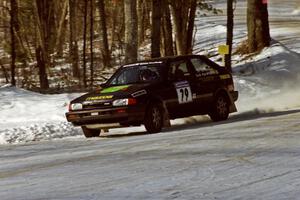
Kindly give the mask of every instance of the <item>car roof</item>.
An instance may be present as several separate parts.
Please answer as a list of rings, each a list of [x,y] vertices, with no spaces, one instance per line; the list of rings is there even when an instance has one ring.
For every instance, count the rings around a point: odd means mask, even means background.
[[[181,55],[179,56],[168,56],[164,57],[154,58],[138,61],[131,63],[123,65],[126,66],[135,66],[147,64],[161,64],[166,63],[170,61],[178,60],[187,58],[200,57],[205,59],[206,57],[202,55]]]

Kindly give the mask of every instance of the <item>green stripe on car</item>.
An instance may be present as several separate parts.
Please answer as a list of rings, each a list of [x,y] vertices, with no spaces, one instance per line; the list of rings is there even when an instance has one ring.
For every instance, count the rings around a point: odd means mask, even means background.
[[[128,85],[123,85],[121,86],[115,86],[103,89],[100,93],[102,94],[115,92],[126,89],[130,86]]]

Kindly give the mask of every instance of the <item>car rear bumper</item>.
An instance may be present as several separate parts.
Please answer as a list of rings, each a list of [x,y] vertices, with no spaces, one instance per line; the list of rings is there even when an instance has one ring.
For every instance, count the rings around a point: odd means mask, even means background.
[[[238,91],[234,91],[230,92],[230,93],[234,102],[237,101],[237,100],[239,96],[239,95]]]
[[[80,111],[73,111],[66,113],[66,117],[69,122],[73,123],[73,125],[78,126],[97,124],[111,124],[113,123],[126,124],[130,125],[132,123],[142,122],[144,118],[144,112],[143,108],[135,108],[121,107],[117,107],[119,108],[101,109],[86,110]]]

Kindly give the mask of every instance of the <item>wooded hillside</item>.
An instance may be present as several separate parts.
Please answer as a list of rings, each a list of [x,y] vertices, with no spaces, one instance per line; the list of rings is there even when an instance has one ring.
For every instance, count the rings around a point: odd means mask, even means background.
[[[119,65],[145,58],[188,54],[192,53],[193,45],[194,21],[197,16],[201,17],[200,10],[217,14],[219,11],[212,6],[208,1],[202,0],[0,0],[0,75],[5,82],[25,88],[47,90],[51,88],[87,88],[96,86],[101,82]]]

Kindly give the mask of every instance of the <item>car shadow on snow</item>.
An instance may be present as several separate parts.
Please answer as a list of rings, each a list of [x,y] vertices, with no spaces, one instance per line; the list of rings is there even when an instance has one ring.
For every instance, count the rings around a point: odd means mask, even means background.
[[[120,138],[127,137],[140,136],[147,135],[149,134],[145,131],[141,132],[132,132],[126,133],[116,134],[112,134],[100,135],[100,138]]]
[[[280,116],[292,114],[300,113],[300,109],[295,109],[293,110],[283,111],[263,112],[265,111],[256,110],[245,112],[235,114],[229,117],[227,120],[219,122],[213,122],[209,120],[204,120],[193,123],[184,124],[180,125],[173,125],[173,126],[169,128],[164,130],[163,132],[176,131],[191,129],[209,127],[226,124],[236,123],[246,121],[256,120],[262,118],[278,117]]]
[[[262,118],[267,118],[276,117],[293,114],[300,113],[300,109],[295,109],[293,110],[283,111],[263,112],[265,111],[256,110],[245,112],[235,114],[231,116],[225,121],[217,122],[213,122],[207,118],[203,118],[203,117],[199,120],[194,120],[191,123],[190,120],[186,120],[190,122],[183,124],[176,124],[171,126],[171,127],[163,129],[162,134],[164,133],[176,131],[195,129],[200,128],[211,127],[215,126],[220,125],[235,123],[246,121],[256,120]],[[140,132],[133,132],[121,134],[110,134],[99,136],[102,138],[119,138],[137,136],[152,135],[143,130],[143,132],[139,131]]]

